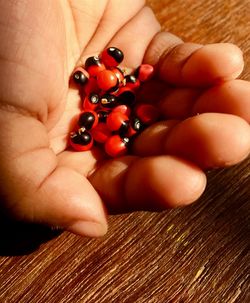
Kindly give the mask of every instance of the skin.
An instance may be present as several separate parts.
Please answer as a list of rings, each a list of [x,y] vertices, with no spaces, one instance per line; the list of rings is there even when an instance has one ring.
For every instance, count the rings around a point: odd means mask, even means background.
[[[97,237],[107,233],[107,212],[133,211],[138,209],[157,210],[189,204],[197,199],[205,189],[206,177],[204,172],[207,168],[222,167],[238,163],[248,156],[250,149],[249,105],[250,95],[250,83],[242,80],[235,80],[241,73],[244,65],[241,51],[233,44],[220,44],[200,45],[188,43],[169,33],[160,32],[160,27],[151,10],[140,0],[98,0],[98,7],[93,0],[62,0],[58,1],[42,0],[8,1],[0,0],[0,124],[1,128],[0,137],[0,185],[2,209],[16,219],[63,227],[72,232],[85,236]],[[150,127],[135,142],[132,155],[116,159],[106,159],[102,151],[96,149],[88,152],[73,152],[67,148],[67,138],[77,115],[80,111],[80,102],[77,89],[69,86],[69,79],[74,67],[83,63],[87,57],[98,53],[108,46],[116,46],[125,52],[124,66],[137,67],[142,61],[155,65],[157,71],[156,80],[146,84],[141,93],[150,92],[151,99],[158,104],[163,116],[161,121]],[[154,92],[161,86],[161,98]],[[150,138],[155,144],[147,144]]]

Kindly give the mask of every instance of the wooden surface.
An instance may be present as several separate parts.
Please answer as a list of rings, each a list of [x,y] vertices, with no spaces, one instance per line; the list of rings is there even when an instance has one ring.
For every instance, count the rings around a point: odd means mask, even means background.
[[[109,233],[104,239],[92,240],[78,237],[65,232],[60,234],[38,226],[12,225],[3,222],[0,227],[0,302],[37,303],[87,302],[92,303],[106,302],[129,303],[139,302],[156,303],[219,303],[250,302],[250,283],[249,279],[250,269],[249,239],[250,213],[249,205],[250,195],[250,159],[229,169],[215,171],[208,173],[208,188],[199,201],[190,207],[158,213],[150,213],[142,212],[126,215],[111,217]],[[246,68],[243,77],[250,81],[250,0],[161,0],[150,0],[150,4],[155,11],[164,28],[192,42],[206,43],[228,41],[236,43],[245,51]]]

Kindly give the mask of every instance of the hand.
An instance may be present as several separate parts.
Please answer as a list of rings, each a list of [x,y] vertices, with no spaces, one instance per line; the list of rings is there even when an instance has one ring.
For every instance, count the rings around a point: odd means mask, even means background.
[[[20,2],[4,1],[1,5],[0,84],[0,114],[1,192],[4,210],[19,219],[63,227],[75,233],[90,236],[100,236],[107,231],[106,211],[131,211],[137,209],[159,209],[187,204],[197,199],[205,189],[206,179],[203,170],[209,167],[220,167],[237,163],[248,156],[250,148],[249,107],[250,83],[235,79],[243,69],[242,55],[238,47],[228,44],[217,44],[205,46],[183,43],[179,38],[167,33],[159,33],[160,27],[150,9],[144,6],[144,1],[98,1],[98,7],[95,1],[70,0],[66,1],[29,0]],[[147,84],[141,94],[151,95],[152,101],[157,102],[167,120],[150,127],[135,142],[133,155],[117,159],[105,160],[103,153],[97,149],[87,152],[74,152],[67,149],[67,138],[75,116],[80,110],[80,102],[77,90],[69,88],[68,82],[73,69],[87,57],[100,52],[106,45],[119,47],[125,54],[124,66],[137,67],[143,61],[157,65],[159,81]],[[155,94],[156,86],[162,88],[162,96]]]

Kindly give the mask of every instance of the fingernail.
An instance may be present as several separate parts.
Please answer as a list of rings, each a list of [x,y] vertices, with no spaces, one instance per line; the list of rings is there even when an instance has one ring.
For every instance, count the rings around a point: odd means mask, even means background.
[[[92,237],[100,237],[106,234],[107,230],[107,224],[105,223],[100,223],[88,221],[78,221],[76,222],[67,228],[67,230],[73,233],[77,234],[81,236]]]

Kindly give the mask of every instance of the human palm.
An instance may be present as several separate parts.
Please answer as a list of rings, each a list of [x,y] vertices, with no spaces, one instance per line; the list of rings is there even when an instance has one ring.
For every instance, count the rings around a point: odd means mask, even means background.
[[[129,211],[140,209],[159,209],[187,204],[197,199],[205,189],[206,179],[203,169],[234,164],[247,157],[250,149],[250,132],[248,123],[250,119],[249,104],[250,87],[248,82],[233,79],[239,75],[243,67],[241,52],[234,46],[227,44],[205,46],[183,43],[179,38],[167,33],[159,33],[160,28],[150,9],[144,7],[144,1],[98,1],[98,7],[95,1],[64,0],[58,1],[29,0],[18,5],[4,2],[0,15],[3,28],[0,32],[2,43],[0,47],[1,84],[0,89],[1,102],[0,121],[2,127],[1,138],[1,192],[4,198],[4,208],[18,218],[60,226],[79,234],[91,236],[100,236],[107,230],[105,208],[112,212]],[[86,152],[74,152],[67,148],[67,136],[80,110],[80,99],[77,89],[69,86],[69,78],[75,66],[84,62],[85,58],[101,51],[108,45],[118,46],[125,54],[124,66],[137,67],[143,60],[156,66],[157,78],[142,89],[141,96],[148,102],[155,102],[161,109],[163,120],[150,127],[135,140],[132,155],[108,160],[100,149]]]

